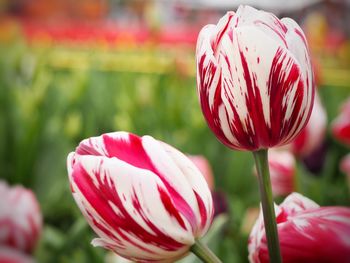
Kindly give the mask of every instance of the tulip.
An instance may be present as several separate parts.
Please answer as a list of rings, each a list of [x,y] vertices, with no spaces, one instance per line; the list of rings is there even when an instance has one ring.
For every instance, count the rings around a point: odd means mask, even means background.
[[[27,255],[22,252],[12,248],[4,246],[0,246],[0,262],[5,263],[33,263],[35,262],[31,257]]]
[[[287,147],[289,149],[298,156],[305,157],[309,155],[322,146],[325,137],[327,122],[327,117],[326,112],[320,100],[319,96],[315,96],[314,104],[311,115],[309,121],[305,127],[301,131],[299,134]]]
[[[267,157],[267,149],[287,144],[293,140],[306,125],[312,111],[315,89],[312,68],[305,35],[296,22],[289,18],[279,19],[271,13],[260,11],[248,6],[240,6],[236,13],[229,12],[215,25],[207,25],[199,33],[196,50],[197,78],[197,87],[201,108],[208,125],[221,142],[232,149],[252,151],[257,165],[259,184],[270,255],[272,263],[281,261],[269,175]]]
[[[272,187],[272,191],[275,196],[284,196],[289,194],[294,191],[295,187],[294,188],[294,183],[296,171],[296,164],[294,156],[288,151],[270,150],[268,153],[268,160]],[[256,175],[256,169],[254,169],[254,174]]]
[[[92,241],[93,246],[101,246],[118,254],[127,259],[139,262],[149,261],[156,262],[172,262],[184,256],[194,245],[196,241],[206,233],[212,221],[213,211],[213,204],[211,194],[205,179],[195,165],[183,154],[174,148],[149,136],[139,137],[133,134],[125,132],[115,132],[83,140],[76,149],[76,151],[69,154],[67,162],[69,178],[74,199],[91,227],[99,237]]]
[[[346,102],[344,104],[341,109],[341,111],[337,118],[333,121],[332,126],[332,132],[335,138],[339,140],[341,142],[348,146],[350,146],[350,98],[348,98]]]
[[[331,262],[344,263],[349,262],[350,256],[350,208],[340,207],[321,207],[311,200],[297,193],[291,193],[276,209],[277,223],[283,261],[284,263],[301,262]],[[264,224],[261,213],[251,232],[248,245],[249,255],[249,261],[255,263],[260,263],[269,262],[266,240],[264,229]]]
[[[201,107],[205,118],[209,126],[221,142],[233,149],[254,151],[285,144],[295,138],[308,121],[312,109],[315,91],[312,71],[306,39],[302,30],[292,19],[288,18],[279,19],[272,14],[246,6],[240,6],[236,13],[229,12],[215,25],[207,25],[201,31],[198,38],[196,51],[197,69],[197,86]]]
[[[37,199],[32,191],[21,186],[10,187],[4,182],[0,180],[0,246],[4,246],[11,247],[23,252],[28,253],[32,252],[40,236],[42,225],[42,217]]]

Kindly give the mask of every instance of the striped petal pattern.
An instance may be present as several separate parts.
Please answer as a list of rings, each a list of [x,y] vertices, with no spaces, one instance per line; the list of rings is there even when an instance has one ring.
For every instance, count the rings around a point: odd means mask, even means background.
[[[254,9],[248,6],[240,6],[236,13],[229,12],[215,25],[207,25],[201,31],[198,37],[196,52],[197,68],[197,87],[202,111],[209,126],[222,143],[233,149],[252,151],[285,144],[291,141],[307,123],[312,109],[314,94],[314,85],[312,69],[305,37],[299,26],[292,20],[288,18],[278,19],[272,14]]]
[[[350,254],[350,208],[342,207],[321,207],[311,200],[297,193],[291,193],[280,206],[276,206],[276,218],[283,263],[300,262],[331,262],[344,263],[349,262]],[[249,261],[255,263],[265,263],[269,262],[268,250],[263,221],[262,213],[261,213],[251,232],[248,245],[249,255]]]
[[[0,246],[5,246],[27,253],[31,253],[36,245],[41,233],[42,225],[42,216],[38,202],[32,191],[20,186],[9,187],[5,182],[0,181]]]
[[[72,193],[77,204],[90,225],[99,237],[92,241],[93,246],[100,246],[113,251],[125,258],[139,262],[171,262],[181,257],[188,252],[190,246],[194,244],[195,239],[204,235],[211,224],[213,213],[213,206],[211,194],[206,181],[194,164],[182,153],[170,146],[149,136],[140,137],[126,132],[116,132],[83,140],[74,152],[68,155],[68,170]]]

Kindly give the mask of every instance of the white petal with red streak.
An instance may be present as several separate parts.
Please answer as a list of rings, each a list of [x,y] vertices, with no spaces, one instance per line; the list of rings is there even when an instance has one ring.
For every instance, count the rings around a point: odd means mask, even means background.
[[[284,18],[280,20],[288,29],[286,36],[286,40],[288,44],[288,49],[293,55],[300,66],[301,71],[305,88],[304,91],[304,98],[302,107],[308,111],[313,107],[313,90],[314,83],[313,76],[313,72],[308,49],[306,38],[302,30],[297,23],[293,20],[289,18]],[[305,122],[308,116],[309,115],[305,114],[302,122]]]
[[[300,211],[312,209],[319,208],[319,205],[312,200],[298,193],[294,192],[295,193],[292,193],[287,197],[285,199],[279,206],[281,208],[290,215],[300,212]]]
[[[248,65],[249,76],[252,82],[255,80],[258,87],[262,101],[265,122],[270,126],[270,107],[267,82],[268,83],[270,71],[265,68],[271,68],[272,62],[280,45],[267,36],[255,27],[249,26],[237,28],[233,31],[233,41],[225,34],[219,47],[220,51],[219,64],[222,65],[223,85],[223,91],[222,97],[224,101],[230,118],[233,116],[229,101],[233,103],[240,117],[241,121],[250,118],[247,108],[245,98],[247,95],[247,85],[246,80],[247,76],[244,76],[244,70],[241,61],[240,52],[242,53]],[[287,117],[291,112],[294,107],[293,100],[295,93],[297,82],[295,82],[293,87],[284,96],[284,103],[290,102],[287,105]],[[286,56],[284,63],[285,72],[288,77],[292,63],[298,64],[293,55],[285,48]],[[253,41],[258,38],[261,41]],[[243,75],[245,79],[240,79]],[[225,57],[229,60],[226,62]],[[291,63],[287,64],[288,60]],[[233,68],[234,64],[237,67]]]
[[[253,26],[273,40],[279,45],[286,48],[285,35],[285,31],[281,28],[284,26],[274,14],[267,12],[261,11],[249,6],[240,6],[236,13],[235,21],[231,22],[232,26],[237,27]]]
[[[200,221],[200,215],[195,195],[192,189],[190,184],[187,183],[188,180],[183,172],[178,165],[165,150],[163,146],[160,142],[149,136],[143,136],[142,139],[142,143],[145,150],[154,165],[161,175],[162,181],[166,181],[175,191],[177,191],[187,204],[187,207],[194,209],[193,213],[197,218],[187,218],[187,220],[190,220],[191,225],[195,224]],[[200,181],[202,176],[199,174],[198,176]],[[177,206],[177,203],[176,205],[181,211],[181,206]],[[184,214],[184,210],[180,212]],[[196,231],[195,229],[192,231]]]
[[[161,232],[182,243],[190,245],[194,243],[192,233],[181,228],[173,217],[169,215],[158,195],[149,193],[158,193],[158,187],[165,188],[161,180],[154,174],[146,170],[137,168],[115,158],[111,158],[88,156],[76,156],[76,162],[81,164],[93,180],[95,185],[99,187],[97,177],[98,175],[103,182],[104,178],[108,184],[114,183],[118,195],[129,215],[132,215],[133,219],[148,232],[152,234],[152,231],[140,215],[136,213],[131,201],[133,190],[137,198],[142,204],[142,212],[148,220],[158,227]],[[71,180],[74,191],[74,197],[83,212],[86,210],[93,215],[94,219],[104,225],[120,242],[126,248],[118,250],[124,255],[131,255],[136,251],[141,253],[137,247],[122,238],[103,218],[88,201],[77,186],[75,181],[79,180],[79,175],[75,176],[74,171],[71,176]],[[175,252],[169,252],[159,248],[153,244],[147,244],[139,240],[139,245],[144,247],[156,254],[161,254],[168,253],[172,254]],[[104,239],[109,243],[110,236],[108,236],[98,229],[90,219],[89,221],[91,227]],[[182,217],[188,229],[190,228],[186,219]],[[152,253],[143,252],[153,258]],[[122,199],[124,194],[126,200]],[[85,211],[85,216],[89,218]]]
[[[179,151],[166,143],[162,143],[162,145],[167,154],[171,157],[174,162],[180,169],[186,179],[186,183],[192,187],[192,191],[195,191],[201,199],[205,207],[206,213],[206,222],[203,223],[204,227],[200,227],[196,230],[199,232],[194,235],[200,237],[204,235],[209,227],[210,226],[213,213],[213,202],[209,188],[207,183],[204,177],[196,166],[189,158]],[[201,222],[201,213],[199,213],[199,207],[197,217],[200,219],[196,222]]]

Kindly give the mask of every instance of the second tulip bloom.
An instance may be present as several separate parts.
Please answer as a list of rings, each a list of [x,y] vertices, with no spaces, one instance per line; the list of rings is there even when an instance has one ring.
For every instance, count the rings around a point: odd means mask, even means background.
[[[89,223],[99,237],[93,240],[93,245],[107,248],[128,259],[140,262],[172,262],[186,254],[195,241],[206,233],[211,223],[213,214],[213,206],[211,194],[206,181],[197,168],[185,155],[169,145],[148,136],[139,137],[133,134],[124,132],[116,132],[83,140],[74,152],[68,156],[68,170],[72,193],[76,202]]]

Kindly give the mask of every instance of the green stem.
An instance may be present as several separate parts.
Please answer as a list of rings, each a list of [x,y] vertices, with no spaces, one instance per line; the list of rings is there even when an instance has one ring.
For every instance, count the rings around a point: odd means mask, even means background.
[[[263,214],[264,221],[269,253],[270,263],[282,263],[279,244],[279,242],[276,221],[271,186],[269,170],[268,161],[267,149],[257,151],[253,152],[254,157],[258,174],[259,184]]]
[[[221,263],[220,259],[218,259],[216,255],[203,243],[199,240],[196,240],[195,244],[193,245],[192,246],[190,249],[193,253],[205,263]]]

